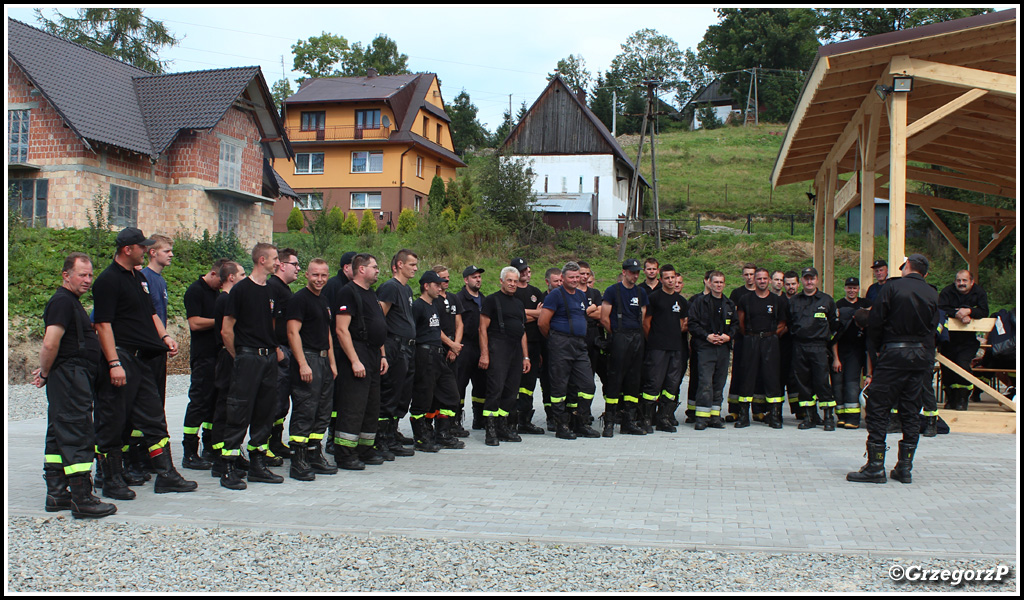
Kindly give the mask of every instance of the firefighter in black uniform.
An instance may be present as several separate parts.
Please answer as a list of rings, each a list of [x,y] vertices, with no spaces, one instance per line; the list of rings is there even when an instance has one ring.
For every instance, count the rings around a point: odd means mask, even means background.
[[[741,409],[749,413],[751,401],[746,401],[747,407],[740,407],[740,391],[743,386],[743,380],[747,373],[733,368],[731,375],[728,396],[728,413],[725,419],[726,422],[736,422],[739,418]],[[754,276],[757,269],[756,264],[747,262],[743,265],[741,273],[745,284],[734,289],[728,296],[734,305],[738,307],[743,297],[754,292],[755,288]],[[744,364],[743,354],[744,346],[742,342],[742,333],[738,330],[733,342],[733,365],[740,365]]]
[[[751,425],[747,409],[752,401],[756,382],[759,376],[763,382],[768,410],[766,421],[769,426],[776,429],[782,428],[782,394],[780,362],[779,336],[787,330],[786,319],[788,301],[783,297],[772,293],[769,288],[770,278],[767,269],[760,268],[754,272],[755,291],[743,296],[737,309],[738,321],[743,334],[741,342],[744,346],[739,365],[734,364],[734,374],[737,366],[744,374],[739,391],[740,413],[734,427],[740,428]]]
[[[960,270],[956,276],[955,283],[944,288],[939,295],[938,306],[951,319],[955,319],[967,325],[972,320],[988,317],[989,311],[987,293],[977,284],[969,270]],[[972,360],[976,356],[980,343],[975,332],[949,331],[949,340],[941,345],[939,352],[970,373]],[[941,376],[947,399],[945,408],[961,411],[967,410],[974,385],[943,365]]]
[[[689,307],[688,324],[697,354],[699,385],[695,407],[695,430],[703,430],[709,427],[720,429],[724,427],[721,412],[725,383],[728,376],[732,340],[738,330],[735,305],[722,293],[724,288],[724,274],[719,271],[712,271],[709,276],[710,293],[696,297]]]
[[[606,288],[602,301],[601,324],[610,335],[611,339],[608,355],[607,378],[604,389],[606,407],[602,437],[614,437],[614,425],[620,416],[620,433],[645,436],[646,431],[637,425],[639,398],[641,394],[641,374],[644,352],[644,342],[642,326],[648,302],[646,291],[636,284],[641,268],[637,259],[626,259],[622,264],[622,281]],[[624,411],[619,411],[620,400],[624,405]]]
[[[832,297],[818,289],[818,271],[811,266],[802,270],[803,291],[790,299],[787,322],[793,337],[792,365],[799,393],[800,404],[806,413],[798,429],[811,429],[821,422],[825,431],[835,431],[834,400],[830,380],[829,347],[834,333],[838,330],[838,312]],[[823,409],[823,417],[819,420],[814,401]]]
[[[101,502],[92,492],[91,472],[95,439],[92,420],[92,412],[101,354],[99,341],[79,298],[88,291],[92,283],[93,269],[89,256],[83,253],[72,253],[66,258],[62,270],[62,284],[47,303],[43,313],[45,330],[40,357],[40,367],[32,372],[35,387],[46,387],[48,414],[44,458],[44,475],[47,491],[44,507],[47,512],[70,510],[75,518],[98,518],[116,513],[116,505]]]
[[[879,350],[871,381],[866,390],[867,462],[860,470],[847,475],[847,481],[886,483],[884,467],[886,434],[891,408],[897,406],[901,416],[903,439],[899,442],[898,461],[889,476],[906,484],[910,484],[914,456],[919,436],[919,412],[922,407],[922,389],[928,384],[935,357],[934,338],[938,320],[938,294],[924,279],[929,267],[928,259],[919,254],[912,254],[901,267],[903,277],[891,280],[880,290],[870,310],[868,330],[869,346]]]
[[[530,284],[532,274],[532,270],[523,258],[514,258],[509,265],[519,270],[520,276],[515,295],[523,304],[527,317],[525,329],[531,366],[531,370],[521,376],[516,408],[509,418],[511,427],[514,432],[541,435],[545,430],[532,424],[534,397],[534,391],[541,376],[542,360],[544,339],[540,332],[537,323],[541,310],[543,295],[540,289]]]
[[[864,372],[866,357],[865,331],[856,324],[854,317],[857,310],[870,308],[871,304],[867,299],[859,297],[859,278],[851,277],[844,282],[845,297],[835,302],[839,313],[840,329],[835,338],[839,371],[832,373],[834,394],[837,402],[837,426],[856,430],[860,425],[861,410],[859,398],[861,389],[861,377]]]
[[[502,441],[518,442],[522,440],[515,432],[510,430],[506,422],[509,415],[515,409],[516,397],[520,384],[520,376],[532,370],[525,331],[526,314],[522,303],[515,296],[519,278],[518,268],[510,266],[503,269],[500,274],[501,289],[485,298],[480,315],[479,334],[481,353],[478,364],[479,368],[487,371],[487,394],[482,415],[485,421],[485,445],[496,446]]]
[[[697,345],[695,344],[694,337],[690,333],[688,342],[689,358],[689,362],[688,369],[689,373],[687,393],[687,407],[685,413],[686,416],[685,423],[694,423],[696,419],[695,416],[696,400],[699,387],[699,371],[697,363]],[[689,298],[689,306],[692,306],[699,296],[710,294],[710,277],[713,270],[707,270],[703,277],[703,289]]]
[[[323,452],[322,442],[330,422],[333,405],[333,389],[337,371],[331,332],[333,320],[332,310],[321,292],[329,277],[329,267],[325,260],[317,258],[310,261],[307,273],[307,285],[292,296],[286,313],[288,338],[292,356],[291,377],[293,408],[289,426],[289,445],[292,451],[290,474],[292,478],[303,481],[315,480],[315,474],[336,474],[337,468],[329,464]]]
[[[297,278],[301,268],[296,251],[289,248],[279,250],[279,264],[274,274],[269,277],[267,282],[274,304],[275,339],[278,349],[277,407],[267,453],[270,466],[282,466],[284,458],[290,458],[291,454],[289,446],[285,445],[282,440],[284,422],[287,416],[290,406],[293,355],[290,346],[287,333],[286,316],[289,301],[293,293],[289,287]]]
[[[413,293],[408,283],[418,270],[418,256],[409,249],[401,249],[392,257],[391,266],[393,276],[377,287],[377,296],[385,315],[388,331],[385,353],[388,358],[388,372],[382,377],[380,413],[376,441],[377,448],[383,453],[387,451],[396,456],[411,457],[416,452],[403,446],[415,443],[400,433],[398,428],[401,419],[407,412],[410,405],[414,378],[415,358],[415,327],[412,317]]]
[[[455,295],[462,308],[463,334],[463,347],[456,362],[456,376],[459,395],[458,422],[462,422],[463,405],[468,385],[472,382],[471,400],[472,418],[472,428],[481,431],[484,427],[482,412],[485,399],[486,372],[478,367],[480,353],[479,330],[479,317],[484,297],[480,292],[484,269],[471,265],[463,270],[464,287]]]
[[[669,432],[677,431],[670,418],[678,404],[677,400],[688,356],[685,342],[688,320],[688,301],[679,294],[677,282],[680,278],[671,264],[665,264],[659,268],[661,285],[650,293],[648,309],[644,319],[645,346],[646,350],[643,371],[641,410],[643,425],[648,434],[655,430]]]
[[[357,252],[350,251],[342,254],[338,271],[336,275],[328,280],[321,293],[333,311],[337,308],[338,295],[343,287],[352,279],[351,261]],[[337,418],[337,408],[342,400],[342,387],[336,377],[334,389],[334,399],[332,407],[331,422],[326,435],[324,445],[325,453],[332,455],[335,454],[334,441],[334,424]],[[342,353],[333,322],[331,328],[332,341],[334,345],[335,361],[336,365],[341,365]]]
[[[588,353],[593,373],[604,382],[606,373],[605,366],[605,358],[600,349],[597,341],[601,333],[600,316],[602,300],[602,293],[593,286],[594,278],[590,265],[584,261],[576,261],[580,268],[580,283],[577,289],[585,295],[587,304],[586,312],[587,330],[586,338]],[[593,422],[592,409],[593,398],[581,398],[575,386],[570,382],[568,389],[567,407],[576,420],[570,417],[570,425],[577,436],[589,437],[595,432],[591,426]]]
[[[211,463],[211,476],[219,478],[226,472],[226,463],[222,454],[227,412],[227,397],[232,377],[234,360],[224,346],[221,332],[230,292],[237,283],[246,278],[245,269],[238,263],[230,261],[221,266],[219,271],[222,292],[216,300],[214,311],[214,332],[217,348],[217,359],[214,372],[214,387],[216,391],[210,437]],[[234,465],[242,475],[248,470],[248,461],[240,454]]]
[[[454,293],[449,293],[449,269],[442,265],[437,265],[432,269],[442,280],[440,293],[435,303],[441,326],[441,340],[446,349],[445,362],[446,367],[451,371],[458,391],[458,382],[457,361],[464,348],[463,342],[465,331],[462,315],[465,311],[460,301]],[[458,396],[454,415],[450,416],[449,421],[452,437],[467,437],[471,434],[462,427],[460,418],[463,396]],[[442,398],[435,397],[428,419],[436,419],[441,409]]]

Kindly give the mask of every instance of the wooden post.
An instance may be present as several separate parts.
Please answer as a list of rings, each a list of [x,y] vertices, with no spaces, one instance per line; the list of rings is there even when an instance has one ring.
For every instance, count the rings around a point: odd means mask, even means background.
[[[861,255],[860,260],[860,279],[862,292],[866,292],[867,287],[873,282],[873,273],[871,267],[874,260],[875,232],[875,168],[878,136],[881,117],[880,110],[882,105],[876,105],[874,109],[865,115],[862,128],[860,149],[861,155],[861,221],[860,244]]]
[[[890,106],[890,159],[889,196],[890,208],[888,261],[891,270],[899,267],[905,255],[906,199],[907,113],[908,93],[893,92],[889,96]]]
[[[645,133],[647,128],[647,119],[649,111],[649,106],[643,118],[638,147],[638,154],[634,166],[634,171],[627,203],[627,211],[621,239],[618,257],[619,261],[624,261],[626,248],[632,215],[638,202],[639,174],[640,159],[641,159]]]
[[[824,255],[824,218],[825,218],[823,193],[824,185],[820,179],[816,179],[814,183],[814,193],[815,197],[814,208],[814,233],[813,264],[820,274],[823,267]]]
[[[650,138],[651,142],[651,161],[654,211],[656,232],[656,247],[658,251],[662,251],[662,242],[660,222],[660,211],[658,191],[658,184],[655,155],[655,148],[656,132],[652,121],[652,129]],[[648,83],[648,102],[647,113],[653,116],[656,85],[655,83]]]
[[[823,262],[821,271],[820,289],[831,296],[835,296],[834,284],[835,258],[835,227],[834,204],[837,181],[837,166],[833,165],[827,171],[827,177],[824,191],[823,224]]]
[[[976,280],[980,277],[978,269],[980,261],[979,259],[980,247],[980,228],[981,224],[972,216],[969,223],[968,252],[968,269]]]

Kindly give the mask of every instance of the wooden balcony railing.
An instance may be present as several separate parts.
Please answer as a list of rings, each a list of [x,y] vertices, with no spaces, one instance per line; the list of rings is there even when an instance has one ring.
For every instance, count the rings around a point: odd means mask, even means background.
[[[374,128],[359,127],[354,125],[341,125],[321,128],[304,130],[297,127],[286,127],[287,134],[291,142],[306,142],[375,139],[388,139],[392,128],[383,126]]]

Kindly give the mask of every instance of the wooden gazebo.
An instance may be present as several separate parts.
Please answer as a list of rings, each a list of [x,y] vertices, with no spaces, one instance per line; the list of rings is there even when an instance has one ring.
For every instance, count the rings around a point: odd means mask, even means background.
[[[861,204],[861,281],[870,282],[874,250],[874,198],[889,199],[888,258],[894,270],[905,255],[905,216],[907,203],[919,206],[976,275],[980,261],[1016,228],[1016,211],[907,192],[908,180],[1016,199],[1017,167],[1017,58],[1016,13],[1013,9],[828,45],[820,48],[791,120],[771,176],[773,186],[813,181],[815,220],[815,265],[822,274],[822,289],[833,292],[835,219]],[[943,210],[970,216],[969,240],[966,248],[956,239],[941,218]],[[982,248],[979,232],[982,225],[994,226],[995,238]]]

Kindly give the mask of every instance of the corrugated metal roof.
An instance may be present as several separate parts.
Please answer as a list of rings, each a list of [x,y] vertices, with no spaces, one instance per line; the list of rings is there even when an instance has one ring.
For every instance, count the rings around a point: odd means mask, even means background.
[[[536,194],[537,200],[532,206],[535,211],[548,212],[585,213],[589,214],[592,210],[592,206],[593,194],[589,193],[579,194],[552,194]]]

